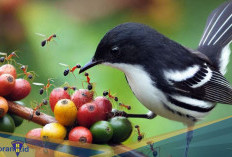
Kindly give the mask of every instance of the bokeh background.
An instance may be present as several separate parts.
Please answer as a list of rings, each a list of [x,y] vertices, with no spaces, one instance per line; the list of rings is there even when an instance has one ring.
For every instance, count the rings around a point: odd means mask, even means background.
[[[29,66],[29,71],[35,71],[38,76],[34,81],[46,84],[48,78],[54,78],[54,84],[56,87],[60,86],[65,82],[69,82],[70,85],[82,88],[82,83],[86,78],[76,72],[77,80],[71,75],[65,78],[63,75],[64,68],[57,63],[64,63],[73,66],[78,63],[84,65],[93,55],[100,40],[107,31],[119,24],[126,22],[138,22],[146,24],[185,46],[192,48],[196,48],[203,31],[207,17],[211,11],[225,1],[223,0],[126,0],[49,0],[51,1],[43,0],[39,1],[31,0],[0,0],[0,51],[9,53],[16,50],[20,58],[16,61]],[[145,113],[148,111],[135,97],[127,84],[123,73],[115,69],[100,65],[88,71],[90,73],[91,81],[96,83],[96,95],[101,95],[104,90],[109,89],[118,96],[121,101],[132,106],[131,113]],[[141,126],[141,131],[145,134],[145,138],[157,136],[166,133],[185,128],[183,124],[165,119],[160,116],[152,120],[138,119],[131,119],[132,122]],[[211,121],[231,115],[232,111],[232,106],[228,105],[218,104],[211,114],[201,121],[200,123]],[[38,95],[39,87],[32,85],[32,92],[24,101],[30,108],[32,101],[40,101],[47,96]],[[41,126],[25,120],[23,124],[15,130],[17,134],[26,134],[29,130]],[[55,33],[58,37],[43,48],[40,44],[44,38],[34,33],[40,33],[49,36]],[[230,63],[226,77],[232,83],[231,63]],[[46,107],[42,111],[52,115],[50,108]],[[136,138],[131,137],[129,142],[134,141]]]

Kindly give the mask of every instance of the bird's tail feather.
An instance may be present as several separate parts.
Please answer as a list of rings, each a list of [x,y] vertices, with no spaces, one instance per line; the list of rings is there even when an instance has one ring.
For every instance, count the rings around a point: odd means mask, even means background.
[[[232,39],[232,0],[230,0],[230,1],[223,4],[213,11],[208,18],[203,35],[199,44],[198,50],[208,56],[216,67],[218,68],[223,75],[226,71],[226,67],[229,61],[229,57],[230,53],[229,44],[231,43]]]

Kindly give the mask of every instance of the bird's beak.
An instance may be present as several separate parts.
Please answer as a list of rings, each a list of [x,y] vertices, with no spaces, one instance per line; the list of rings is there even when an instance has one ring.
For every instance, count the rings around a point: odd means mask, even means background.
[[[79,72],[79,74],[87,70],[88,69],[89,69],[94,66],[98,64],[99,64],[101,63],[97,61],[93,61],[93,59],[92,58],[89,62],[82,67],[81,68]]]

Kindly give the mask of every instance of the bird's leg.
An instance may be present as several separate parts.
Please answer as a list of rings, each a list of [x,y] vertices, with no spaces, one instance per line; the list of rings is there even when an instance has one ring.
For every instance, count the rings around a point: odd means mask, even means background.
[[[122,117],[131,118],[139,118],[152,119],[156,117],[157,115],[154,113],[150,111],[146,114],[129,114],[124,111],[115,110],[113,111],[109,114],[109,117],[122,116]]]
[[[192,140],[193,136],[193,126],[189,127],[188,126],[188,131],[186,135],[186,144],[184,157],[187,157],[188,155],[189,146]]]

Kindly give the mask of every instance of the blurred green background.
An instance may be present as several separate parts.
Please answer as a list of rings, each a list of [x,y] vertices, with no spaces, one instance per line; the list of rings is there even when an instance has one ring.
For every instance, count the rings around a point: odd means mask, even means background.
[[[81,88],[85,77],[76,73],[77,79],[75,80],[73,76],[64,77],[63,72],[65,68],[59,65],[60,62],[73,66],[78,63],[84,65],[93,55],[100,40],[107,31],[119,24],[126,22],[138,22],[146,24],[156,29],[170,38],[190,48],[196,48],[203,31],[207,17],[211,11],[221,4],[225,0],[126,0],[71,0],[67,1],[63,0],[43,0],[39,1],[19,0],[0,0],[0,51],[9,53],[17,49],[20,58],[16,61],[29,66],[29,71],[35,71],[38,76],[34,81],[46,84],[48,78],[54,78],[54,85],[58,87],[66,81],[70,84]],[[96,82],[96,95],[102,95],[103,90],[111,89],[111,92],[116,94],[122,102],[132,106],[131,113],[145,113],[148,111],[135,97],[127,84],[123,73],[115,69],[103,66],[98,66],[88,71],[92,82]],[[147,138],[185,128],[183,124],[165,119],[160,116],[152,120],[136,119],[131,119],[132,122],[141,126],[141,131],[145,133],[145,137]],[[199,123],[215,120],[232,114],[232,106],[227,105],[218,104],[211,114]],[[47,96],[40,96],[38,92],[40,88],[32,85],[32,93],[23,101],[30,107],[31,101],[40,101]],[[23,125],[16,129],[16,133],[21,134],[26,134],[29,130],[40,126],[28,121],[24,121]],[[39,33],[49,36],[55,33],[58,39],[42,48],[40,44],[44,38],[34,34]],[[228,70],[226,77],[232,82],[231,70]],[[47,113],[52,114],[48,106],[42,111]],[[227,69],[232,68],[231,62]],[[131,140],[137,139],[132,137]]]

